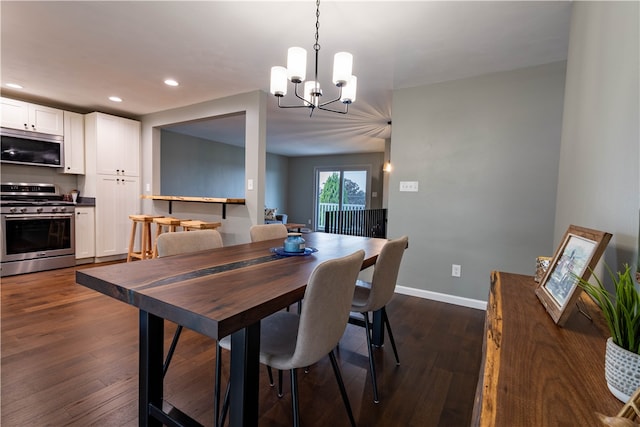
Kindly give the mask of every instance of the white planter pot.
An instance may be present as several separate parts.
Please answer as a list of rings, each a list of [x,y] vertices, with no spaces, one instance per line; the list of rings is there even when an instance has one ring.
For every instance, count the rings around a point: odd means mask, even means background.
[[[626,403],[634,392],[640,387],[640,355],[621,348],[613,342],[612,338],[608,338],[606,345],[605,362],[605,376],[608,387],[612,394],[621,401]]]

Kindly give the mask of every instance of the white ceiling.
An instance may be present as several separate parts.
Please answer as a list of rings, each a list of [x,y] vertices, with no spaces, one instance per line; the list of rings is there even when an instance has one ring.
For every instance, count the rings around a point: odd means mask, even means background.
[[[302,46],[308,50],[308,77],[312,70],[315,23],[315,1],[302,0],[284,2],[266,1],[103,1],[37,2],[4,0],[0,3],[1,25],[1,78],[3,95],[56,103],[80,112],[99,111],[133,117],[259,89],[268,93],[270,66],[285,65],[287,47]],[[288,156],[384,151],[384,138],[389,138],[393,90],[565,60],[568,43],[571,1],[496,2],[424,1],[323,1],[320,6],[320,57],[319,78],[328,100],[331,95],[331,67],[334,53],[345,50],[354,54],[354,74],[358,76],[358,97],[346,116],[316,110],[311,118],[307,109],[277,109],[275,97],[269,95],[267,123],[267,151]],[[244,136],[242,115],[179,130],[222,142],[242,144]],[[169,87],[162,83],[168,76],[181,82],[179,87]],[[20,83],[25,88],[18,91],[5,88],[6,82]],[[118,105],[106,99],[111,95],[119,95],[124,101]]]

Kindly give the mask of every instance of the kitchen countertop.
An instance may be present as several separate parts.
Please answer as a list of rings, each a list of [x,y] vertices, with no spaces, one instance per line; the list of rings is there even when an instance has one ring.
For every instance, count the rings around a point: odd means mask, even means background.
[[[89,197],[79,197],[77,200],[76,207],[95,207],[95,198]]]

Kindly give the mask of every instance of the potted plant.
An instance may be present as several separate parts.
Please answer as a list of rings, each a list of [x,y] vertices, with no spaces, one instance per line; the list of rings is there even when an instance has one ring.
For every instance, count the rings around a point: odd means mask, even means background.
[[[611,336],[607,340],[605,356],[605,377],[610,391],[621,401],[627,402],[631,396],[640,386],[640,294],[637,289],[630,267],[626,263],[624,272],[613,273],[610,268],[606,267],[614,287],[613,293],[606,289],[600,279],[594,274],[597,286],[577,276],[578,284],[601,308]]]

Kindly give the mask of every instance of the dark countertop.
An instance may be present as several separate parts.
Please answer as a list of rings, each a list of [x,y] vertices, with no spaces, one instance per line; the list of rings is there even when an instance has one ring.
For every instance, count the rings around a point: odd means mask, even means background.
[[[89,197],[79,197],[77,200],[76,207],[95,207],[95,198]]]

